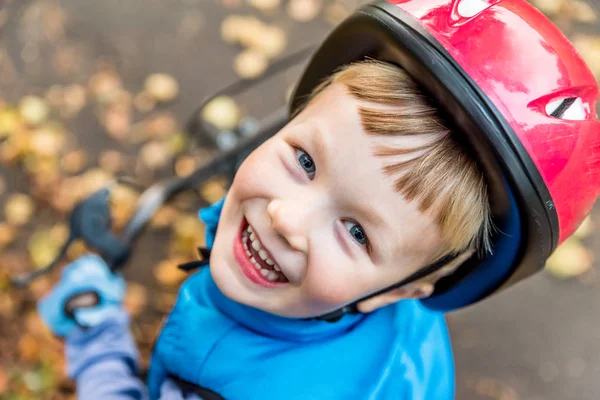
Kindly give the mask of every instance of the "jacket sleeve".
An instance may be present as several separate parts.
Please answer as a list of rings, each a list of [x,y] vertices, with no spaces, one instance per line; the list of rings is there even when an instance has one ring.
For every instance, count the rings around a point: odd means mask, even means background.
[[[129,318],[126,312],[121,308],[112,318],[95,327],[88,329],[78,329],[67,337],[66,344],[66,354],[69,377],[75,380],[77,387],[77,398],[87,400],[103,399],[120,400],[147,400],[146,389],[137,375],[137,363],[138,353],[132,336],[129,330]]]

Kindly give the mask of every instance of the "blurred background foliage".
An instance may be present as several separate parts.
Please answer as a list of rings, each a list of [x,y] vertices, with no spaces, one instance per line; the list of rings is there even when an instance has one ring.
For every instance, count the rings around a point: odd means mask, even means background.
[[[68,233],[66,217],[77,202],[117,176],[127,175],[144,187],[165,176],[184,175],[235,144],[257,117],[284,103],[301,65],[239,98],[219,97],[201,112],[202,120],[219,128],[221,133],[209,138],[189,137],[184,127],[203,98],[235,80],[261,77],[275,60],[322,39],[329,30],[365,0],[107,0],[100,2],[69,0],[4,0],[0,5],[0,399],[74,399],[74,386],[65,376],[62,344],[43,326],[35,310],[35,302],[51,288],[59,273],[42,278],[25,291],[11,288],[10,276],[41,267],[53,259]],[[593,399],[600,390],[600,385],[594,378],[600,370],[600,347],[593,342],[600,334],[595,306],[600,298],[597,294],[600,213],[597,208],[573,237],[561,246],[547,264],[546,274],[485,304],[449,316],[457,360],[458,399]],[[170,309],[183,275],[175,266],[196,257],[195,247],[203,243],[203,227],[196,215],[198,209],[223,197],[230,182],[217,176],[195,192],[181,195],[160,209],[141,238],[125,272],[129,282],[126,306],[134,316],[132,328],[142,351],[145,366],[161,317]],[[532,2],[555,21],[573,41],[600,80],[599,0],[536,0]],[[122,187],[111,195],[114,229],[119,230],[132,213],[139,191]],[[88,251],[83,243],[77,243],[68,254],[69,261]]]

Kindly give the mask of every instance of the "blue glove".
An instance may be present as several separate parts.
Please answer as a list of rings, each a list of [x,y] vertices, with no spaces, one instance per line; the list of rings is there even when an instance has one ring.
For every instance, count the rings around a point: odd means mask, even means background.
[[[63,269],[62,278],[52,291],[38,303],[38,310],[43,320],[56,335],[62,337],[68,336],[75,329],[93,327],[118,316],[127,284],[121,276],[112,272],[102,258],[96,255],[90,254],[81,257]]]

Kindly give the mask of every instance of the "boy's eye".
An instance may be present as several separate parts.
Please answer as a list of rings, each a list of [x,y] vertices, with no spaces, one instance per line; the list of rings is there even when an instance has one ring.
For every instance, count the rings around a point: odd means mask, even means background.
[[[315,174],[316,168],[315,164],[311,157],[304,151],[298,148],[295,148],[296,152],[296,156],[299,163],[302,168],[308,173],[311,180],[313,179]],[[361,245],[366,246],[368,251],[371,251],[368,239],[364,230],[360,225],[354,222],[349,221],[345,221],[344,224],[349,224],[350,226],[349,231],[354,240]]]
[[[303,169],[310,174],[308,175],[313,174],[309,179],[313,179],[316,168],[315,164],[311,157],[305,152],[304,151],[297,148],[296,149],[296,154],[298,161]]]
[[[366,234],[361,226],[356,223],[349,221],[345,221],[344,224],[348,224],[352,227],[349,230],[349,231],[351,235],[359,244],[367,246],[368,242]]]

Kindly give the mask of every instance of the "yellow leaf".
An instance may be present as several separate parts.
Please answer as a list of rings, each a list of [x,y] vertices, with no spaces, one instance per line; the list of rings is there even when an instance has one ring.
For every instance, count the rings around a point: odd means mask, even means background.
[[[146,288],[140,284],[135,282],[128,282],[126,296],[124,302],[124,306],[126,310],[130,312],[133,316],[137,316],[142,312],[146,305],[148,296]]]
[[[39,361],[40,343],[35,337],[28,333],[27,333],[19,338],[18,345],[19,355],[24,361],[33,362]]]
[[[227,189],[225,180],[219,177],[214,177],[204,184],[200,190],[202,197],[212,204],[218,201],[225,196]]]
[[[30,125],[34,126],[38,125],[42,123],[46,120],[48,116],[50,111],[48,106],[44,99],[34,96],[26,96],[21,99],[19,106],[19,110],[21,115],[26,122]]]
[[[0,139],[7,137],[13,134],[20,126],[22,122],[21,118],[18,112],[11,108],[4,108],[0,108]]]
[[[321,10],[323,5],[321,0],[290,0],[288,4],[287,11],[290,18],[298,22],[308,22],[316,18]]]
[[[575,0],[569,5],[571,6],[574,19],[580,22],[587,23],[595,23],[598,19],[595,11],[590,4],[584,1],[580,0]]]
[[[28,247],[31,260],[35,268],[41,268],[49,264],[59,253],[61,243],[54,238],[49,230],[40,230],[33,234],[29,240]]]
[[[178,268],[178,264],[179,265],[187,261],[181,258],[176,258],[174,259],[164,260],[157,265],[154,270],[154,274],[158,282],[166,286],[174,286],[180,283],[187,277],[186,273]]]
[[[555,16],[560,13],[561,10],[565,4],[567,0],[533,0],[532,2],[538,9],[544,13],[549,16]]]
[[[9,224],[17,226],[24,225],[31,219],[35,206],[33,201],[30,196],[18,193],[10,196],[5,203],[5,217]]]
[[[5,247],[13,241],[15,237],[16,231],[14,227],[6,223],[2,222],[1,224],[0,222],[0,250]]]
[[[265,73],[269,65],[269,58],[261,51],[252,48],[245,50],[236,57],[234,63],[234,70],[238,76],[244,79],[254,79],[259,77]]]
[[[88,159],[88,155],[86,151],[81,149],[71,151],[63,156],[61,162],[61,166],[66,173],[73,174],[78,173],[84,169],[87,163]]]
[[[281,0],[247,0],[248,4],[262,11],[271,11],[275,10],[280,6]]]
[[[145,82],[145,91],[151,95],[157,102],[167,102],[171,101],[177,97],[179,90],[179,86],[176,80],[171,75],[160,73],[149,75]]]
[[[578,34],[573,38],[573,42],[575,46],[580,53],[594,74],[597,80],[600,80],[600,37],[582,34]]]
[[[584,220],[576,231],[573,235],[575,238],[579,239],[583,239],[587,237],[592,233],[594,228],[593,223],[591,219],[591,216],[588,215]]]
[[[232,98],[222,95],[224,96],[219,96],[210,101],[202,110],[202,119],[223,130],[231,130],[237,127],[242,115],[241,109]]]
[[[547,260],[546,269],[550,274],[558,278],[563,279],[574,277],[584,273],[590,269],[594,260],[594,254],[583,246],[576,238],[570,238],[557,248],[552,256]]]

